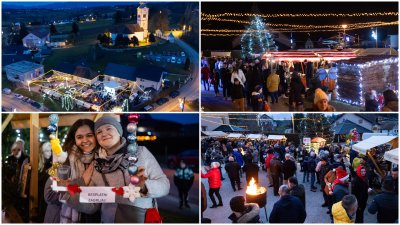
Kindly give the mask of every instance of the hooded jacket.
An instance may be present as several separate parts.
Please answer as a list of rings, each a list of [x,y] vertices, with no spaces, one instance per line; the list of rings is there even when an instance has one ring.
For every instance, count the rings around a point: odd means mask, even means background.
[[[342,203],[341,201],[334,204],[333,203],[332,210],[332,214],[334,222],[335,223],[355,223],[349,217],[345,209],[343,208]]]
[[[249,203],[245,204],[246,209],[240,217],[237,217],[233,212],[228,218],[232,220],[232,223],[258,223],[260,219],[259,212],[260,209],[259,208],[258,204],[254,203]]]

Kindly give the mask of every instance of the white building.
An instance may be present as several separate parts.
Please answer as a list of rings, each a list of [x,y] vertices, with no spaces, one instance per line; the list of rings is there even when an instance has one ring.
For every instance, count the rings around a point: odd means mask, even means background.
[[[148,25],[149,9],[146,5],[145,3],[141,2],[139,7],[137,9],[137,23],[142,29],[143,27],[144,33],[144,37],[147,38],[148,36]]]
[[[44,70],[43,65],[34,63],[27,61],[21,61],[5,66],[5,72],[6,70],[7,79],[13,82],[22,82],[23,84],[28,85],[27,81],[30,81],[35,78],[43,74],[44,74]]]
[[[50,41],[50,32],[42,29],[39,30],[35,30],[31,31],[28,35],[24,37],[22,41],[24,46],[24,47],[31,48],[39,48],[43,46],[48,42]]]

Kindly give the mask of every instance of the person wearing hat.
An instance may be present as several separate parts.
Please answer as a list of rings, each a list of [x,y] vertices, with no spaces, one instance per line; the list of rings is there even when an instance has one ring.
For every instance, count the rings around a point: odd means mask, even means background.
[[[241,190],[242,189],[240,186],[240,169],[241,169],[240,165],[236,162],[235,163],[234,158],[235,157],[231,156],[227,159],[230,160],[226,163],[225,168],[231,183],[231,185],[234,191],[236,191],[236,189],[235,185],[237,185],[237,190]]]
[[[334,107],[331,105],[329,105],[329,99],[327,95],[322,89],[318,88],[315,91],[313,108],[312,111],[325,112],[334,112],[336,111]]]
[[[232,214],[228,217],[232,222],[233,223],[260,223],[260,219],[259,212],[260,211],[259,207],[257,203],[245,203],[245,198],[242,196],[234,196],[230,201],[230,207],[232,211]]]
[[[367,211],[372,214],[377,214],[377,223],[397,223],[399,218],[398,209],[398,195],[394,191],[394,187],[393,180],[391,177],[387,177],[384,181],[382,187],[383,192],[374,197],[374,198]]]
[[[336,178],[334,182],[333,183],[333,203],[336,203],[342,200],[343,196],[349,194],[348,185],[349,174],[343,169],[341,167],[337,167],[339,168],[336,168]]]
[[[191,168],[187,166],[186,162],[183,160],[181,160],[180,165],[176,170],[174,177],[174,183],[178,189],[180,201],[179,208],[183,208],[183,205],[188,208],[190,208],[189,204],[188,203],[188,193],[192,186],[194,181],[194,174]]]
[[[271,103],[274,104],[274,103],[278,103],[278,93],[280,81],[280,77],[274,72],[270,74],[267,79],[267,89],[271,97]]]
[[[278,196],[279,195],[278,190],[279,192],[280,179],[282,175],[282,164],[280,160],[279,162],[279,153],[276,152],[275,151],[274,156],[270,162],[270,169],[273,183],[274,195],[274,196]]]
[[[79,193],[74,195],[67,199],[67,203],[79,211],[89,214],[95,212],[100,208],[101,212],[101,223],[144,223],[147,209],[154,208],[156,199],[168,195],[170,188],[170,184],[168,179],[155,158],[145,146],[137,146],[138,148],[135,154],[138,173],[136,174],[137,180],[135,186],[140,188],[140,196],[133,201],[116,194],[115,203],[79,203]],[[99,151],[95,154],[94,169],[91,179],[93,186],[105,186],[118,188],[128,186],[132,180],[127,168],[130,162],[128,159],[132,157],[128,152],[128,146],[127,141],[123,135],[123,130],[119,121],[113,116],[103,116],[95,122],[94,129],[97,141],[100,146]],[[83,186],[86,184],[77,182],[78,186]]]
[[[355,223],[363,223],[364,221],[364,211],[367,205],[369,187],[368,186],[368,179],[366,175],[367,174],[366,169],[366,168],[362,166],[358,166],[356,170],[356,174],[353,177],[351,184],[352,189],[351,187],[352,194],[356,196],[358,202],[358,206]]]

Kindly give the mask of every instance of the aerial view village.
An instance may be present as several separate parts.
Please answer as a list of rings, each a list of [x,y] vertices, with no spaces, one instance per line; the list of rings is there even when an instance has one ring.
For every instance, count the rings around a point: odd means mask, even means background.
[[[116,112],[139,111],[198,111],[198,90],[199,8],[198,3],[118,2],[29,2],[2,2],[2,112],[35,111],[103,111]]]

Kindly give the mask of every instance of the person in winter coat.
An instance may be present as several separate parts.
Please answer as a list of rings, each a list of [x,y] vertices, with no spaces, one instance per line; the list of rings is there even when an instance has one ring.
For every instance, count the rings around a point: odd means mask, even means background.
[[[273,73],[269,75],[267,79],[267,89],[271,97],[271,103],[278,103],[278,93],[280,80],[279,75],[275,74],[277,73]]]
[[[368,195],[368,180],[366,174],[366,170],[363,166],[358,166],[357,170],[356,175],[352,181],[351,183],[352,187],[352,193],[357,199],[358,205],[356,217],[355,223],[363,223],[364,221],[364,211],[367,205]]]
[[[253,177],[257,185],[258,181],[258,174],[259,168],[257,163],[252,161],[252,160],[250,157],[246,162],[243,168],[243,170],[246,174],[246,181],[248,185]]]
[[[319,171],[319,176],[321,187],[322,191],[323,189],[323,193],[324,203],[320,206],[325,207],[329,206],[329,200],[330,202],[329,196],[325,193],[324,189],[325,190],[326,183],[324,179],[326,174],[331,170],[331,166],[330,164],[327,156],[325,156],[321,158],[321,165]]]
[[[273,183],[272,176],[270,168],[270,162],[274,156],[273,152],[272,150],[268,150],[267,152],[267,156],[265,160],[265,166],[267,171],[269,184],[269,187],[273,187]]]
[[[379,110],[379,104],[377,100],[377,95],[375,90],[371,90],[371,92],[367,93],[365,99],[365,111],[376,112],[380,111]]]
[[[287,185],[282,185],[279,189],[280,198],[274,205],[272,210],[270,214],[269,223],[304,223],[307,215],[304,207],[301,201],[298,197],[293,196],[289,194],[289,189]]]
[[[178,189],[180,201],[179,208],[183,208],[183,205],[188,208],[190,208],[189,204],[188,203],[188,193],[191,188],[193,184],[194,178],[194,174],[191,168],[187,166],[184,160],[183,159],[180,163],[180,167],[176,169],[176,171],[174,177],[174,183]]]
[[[398,98],[396,94],[393,90],[386,90],[383,92],[384,102],[384,106],[382,110],[382,111],[387,112],[396,112],[399,110],[398,105]]]
[[[223,96],[226,101],[231,95],[231,93],[232,85],[230,81],[231,79],[231,74],[229,70],[227,69],[227,65],[224,61],[223,67],[221,69],[221,76],[223,91]]]
[[[311,150],[310,155],[307,165],[309,173],[311,176],[311,182],[310,189],[312,192],[316,192],[317,188],[315,186],[316,175],[316,171],[315,171],[317,163],[316,160],[316,153],[312,151]]]
[[[216,98],[218,95],[219,97],[219,85],[220,81],[219,77],[219,73],[215,68],[214,70],[211,74],[210,80],[211,78],[211,83],[212,83]]]
[[[231,79],[231,83],[233,84],[234,83],[234,79],[237,78],[242,86],[245,87],[245,85],[246,79],[243,71],[236,66],[234,67],[233,68]]]
[[[218,162],[212,162],[211,165],[211,169],[205,174],[201,173],[201,178],[208,178],[209,187],[209,191],[208,193],[211,200],[213,204],[210,208],[216,208],[219,206],[223,206],[223,204],[221,196],[219,192],[222,185],[219,169],[220,165]],[[217,196],[219,203],[218,205],[214,197],[214,193]]]
[[[210,87],[209,81],[210,75],[210,70],[207,64],[204,64],[201,70],[201,79],[204,86],[204,90],[207,91],[209,91]]]
[[[345,195],[342,200],[334,204],[332,208],[332,214],[334,223],[345,223],[349,224],[350,223],[354,223],[355,217],[354,219],[355,215],[354,214],[356,213],[358,204],[357,201],[356,197],[353,195]]]
[[[283,164],[282,163],[283,180],[283,184],[288,184],[288,180],[289,178],[294,176],[297,168],[295,163],[292,159],[291,161],[291,156],[288,152],[285,156],[285,160]]]
[[[120,195],[116,195],[115,203],[79,203],[79,192],[67,199],[67,204],[84,213],[94,213],[101,208],[101,223],[144,223],[147,209],[155,207],[156,199],[167,195],[170,189],[170,183],[157,161],[148,149],[143,146],[136,146],[138,150],[134,152],[134,156],[128,153],[128,147],[126,139],[123,136],[123,130],[119,121],[113,116],[103,116],[96,121],[94,128],[96,139],[100,146],[99,152],[94,155],[94,168],[93,173],[90,179],[94,186],[124,187],[128,187],[131,181],[131,177],[126,166],[131,163],[127,160],[131,157],[136,157],[137,174],[135,175],[137,178],[134,187],[139,188],[140,197],[136,197],[133,201]],[[83,186],[86,184],[78,179],[77,186]]]
[[[242,167],[244,164],[243,158],[241,154],[236,147],[235,149],[234,147],[233,152],[232,154],[236,162]]]
[[[234,78],[234,83],[232,87],[231,97],[232,97],[233,104],[235,105],[235,109],[238,111],[245,111],[245,102],[244,91],[243,86],[242,86],[237,78]]]
[[[368,209],[369,213],[373,214],[377,213],[377,223],[394,223],[398,222],[399,215],[398,212],[398,195],[395,194],[394,190],[394,186],[392,178],[386,178],[383,183],[382,187],[383,193],[376,195],[373,200]]]
[[[315,75],[318,77],[321,82],[321,85],[326,87],[328,86],[327,82],[328,72],[327,74],[325,67],[324,69],[323,65],[320,65]]]
[[[228,218],[233,221],[231,222],[234,223],[258,223],[260,222],[259,209],[260,211],[258,204],[254,203],[245,203],[245,198],[242,196],[234,196],[230,201],[230,207],[232,211],[232,213]]]
[[[240,165],[236,162],[235,162],[233,157],[231,155],[229,158],[229,162],[225,164],[225,169],[227,173],[231,183],[231,185],[234,191],[236,191],[236,189],[235,185],[237,185],[237,190],[241,190],[242,189],[240,186],[240,169],[241,169]]]
[[[279,192],[279,187],[282,170],[282,165],[280,161],[279,160],[279,155],[278,153],[274,153],[274,157],[273,158],[270,162],[270,169],[273,182],[274,191],[274,195],[277,196],[279,195],[278,190]]]
[[[258,111],[256,112],[264,111],[264,97],[262,87],[261,85],[257,85],[254,90],[251,94],[251,100],[253,111]]]
[[[336,168],[336,179],[333,184],[333,203],[336,203],[342,200],[343,196],[349,194],[348,187],[348,182],[349,176],[345,170],[340,167]]]
[[[288,186],[290,191],[290,195],[298,197],[301,201],[304,207],[305,208],[306,208],[305,193],[305,189],[303,185],[302,184],[298,184],[298,181],[296,177],[290,177],[288,180]]]
[[[324,91],[319,88],[318,88],[315,90],[314,103],[312,111],[325,112],[333,112],[337,110],[331,105],[329,105],[329,102],[328,97]]]
[[[302,82],[301,81],[300,77],[297,72],[293,72],[290,84],[289,102],[289,106],[294,108],[296,112],[297,111],[304,111],[304,101],[302,95],[303,94],[305,93],[305,88]]]
[[[82,183],[82,186],[94,186],[91,178],[94,168],[94,156],[98,149],[98,145],[94,133],[94,122],[88,119],[78,119],[71,127],[67,135],[63,148],[68,154],[68,160],[64,163],[71,167],[71,174],[70,178],[73,182]],[[100,211],[96,210],[87,213],[75,208],[67,202],[66,204],[62,204],[60,214],[60,223],[100,223]],[[70,193],[54,192],[51,188],[47,188],[45,194],[46,201],[57,205],[56,201],[60,199],[68,199]],[[50,212],[46,212],[45,218],[51,217]]]
[[[328,74],[328,81],[329,79],[328,88],[329,91],[333,91],[336,87],[336,82],[338,75],[338,68],[336,67],[336,63],[332,63],[332,67],[329,69]]]

